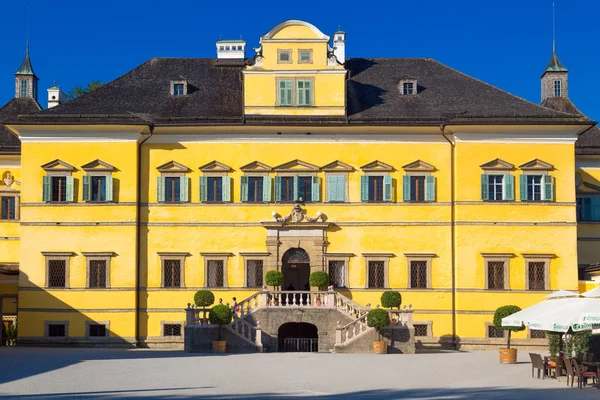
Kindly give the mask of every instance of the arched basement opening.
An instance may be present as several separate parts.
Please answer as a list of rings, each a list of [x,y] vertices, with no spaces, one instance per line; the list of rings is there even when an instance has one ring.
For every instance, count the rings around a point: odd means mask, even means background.
[[[318,352],[318,330],[315,325],[308,323],[298,323],[292,322],[281,325],[278,331],[278,352]]]

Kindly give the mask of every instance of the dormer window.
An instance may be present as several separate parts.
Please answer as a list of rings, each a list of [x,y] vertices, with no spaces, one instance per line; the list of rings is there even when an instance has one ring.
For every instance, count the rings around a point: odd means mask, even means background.
[[[554,97],[561,97],[562,93],[561,92],[561,81],[559,80],[554,80],[553,84],[554,92]]]
[[[187,95],[187,82],[185,81],[172,81],[171,84],[171,94],[174,96],[183,96]]]
[[[409,76],[404,76],[406,77],[401,78],[398,84],[398,88],[400,92],[401,95],[412,95],[417,94],[417,79],[413,77]]]

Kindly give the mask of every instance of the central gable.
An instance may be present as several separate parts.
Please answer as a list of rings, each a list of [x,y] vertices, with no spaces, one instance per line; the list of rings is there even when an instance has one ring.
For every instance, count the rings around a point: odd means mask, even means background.
[[[324,34],[312,24],[298,20],[289,20],[281,23],[272,29],[260,39],[265,40],[275,40],[298,39],[304,39],[329,40],[329,36]]]

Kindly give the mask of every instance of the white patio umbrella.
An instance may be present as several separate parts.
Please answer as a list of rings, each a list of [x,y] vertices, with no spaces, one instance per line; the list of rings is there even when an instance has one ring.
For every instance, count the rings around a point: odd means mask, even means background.
[[[600,297],[600,286],[597,287],[586,292],[582,294],[581,295],[581,296],[589,298],[593,298]]]
[[[579,293],[563,290],[559,290],[557,291],[556,291],[545,297],[549,299],[556,298],[561,298],[578,297]]]
[[[594,320],[583,320],[584,316],[593,317],[596,313],[600,313],[600,298],[564,297],[548,299],[505,318],[502,321],[502,326],[527,326],[533,329],[560,332],[567,332],[570,328],[574,331],[590,330],[598,327]],[[600,325],[600,314],[598,321]]]
[[[580,316],[580,324],[590,324],[599,325],[594,328],[600,328],[600,307],[599,309],[594,310],[584,313]],[[599,286],[580,295],[587,299],[600,299],[600,286]],[[600,333],[600,330],[596,329],[597,333]]]

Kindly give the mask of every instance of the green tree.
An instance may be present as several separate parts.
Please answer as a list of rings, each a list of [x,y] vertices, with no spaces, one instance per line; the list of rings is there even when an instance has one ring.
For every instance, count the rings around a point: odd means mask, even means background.
[[[382,307],[387,308],[397,308],[399,309],[401,304],[402,298],[400,293],[396,291],[387,291],[383,293],[381,297],[381,301]]]
[[[100,87],[104,86],[104,83],[98,80],[93,80],[84,87],[77,85],[74,87],[66,94],[67,100],[73,100],[87,93],[94,91]]]
[[[381,330],[389,326],[390,322],[389,316],[387,311],[381,308],[376,308],[378,309],[373,309],[368,312],[367,317],[367,324],[369,327],[373,327],[377,330],[379,337],[380,342],[381,340]]]
[[[494,314],[493,323],[496,328],[499,329],[508,331],[507,348],[510,349],[511,333],[521,331],[525,329],[525,326],[515,327],[502,326],[502,319],[511,315],[517,312],[521,311],[521,308],[515,305],[506,305],[498,308]]]
[[[232,310],[228,306],[221,304],[222,305],[217,305],[212,308],[209,313],[209,320],[212,325],[219,325],[219,341],[223,340],[222,339],[222,327],[231,323],[233,318]]]

